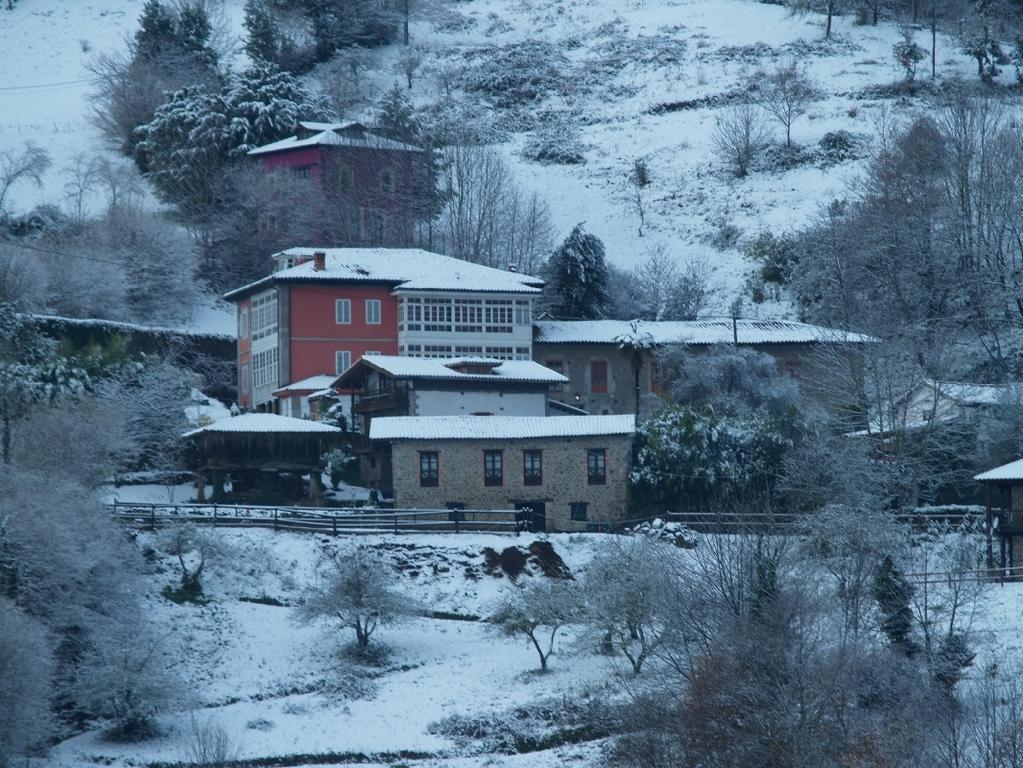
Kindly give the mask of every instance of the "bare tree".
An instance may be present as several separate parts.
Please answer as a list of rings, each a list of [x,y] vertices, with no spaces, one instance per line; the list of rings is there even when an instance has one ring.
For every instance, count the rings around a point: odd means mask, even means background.
[[[633,187],[633,201],[640,219],[638,234],[641,238],[643,235],[643,228],[645,224],[645,212],[643,194],[644,189],[651,183],[650,172],[644,159],[638,159],[634,161],[632,170],[629,177],[629,180]]]
[[[785,131],[787,147],[791,147],[791,128],[794,121],[805,114],[815,97],[815,90],[804,69],[794,59],[778,64],[775,69],[763,76],[764,89],[762,102],[765,109],[781,124]]]
[[[526,637],[538,654],[541,672],[548,672],[549,658],[555,653],[557,633],[566,625],[581,618],[578,592],[575,583],[539,577],[509,588],[490,621],[507,635],[520,635]]]
[[[237,752],[225,728],[211,718],[201,723],[193,713],[190,723],[189,743],[185,755],[191,765],[209,768],[223,768],[236,759]]]
[[[89,158],[82,154],[78,154],[64,170],[67,180],[64,187],[65,195],[72,207],[75,220],[81,224],[84,218],[86,199],[96,188],[99,178],[95,159]]]
[[[38,185],[42,184],[43,175],[51,167],[52,163],[48,153],[42,148],[31,142],[26,142],[23,149],[19,152],[7,151],[0,152],[0,212],[4,209],[5,201],[11,189],[16,183],[24,181],[31,181]]]
[[[825,38],[830,39],[832,31],[833,17],[847,8],[847,0],[790,0],[789,6],[792,12],[799,15],[815,12],[823,13],[826,17]]]
[[[158,547],[167,554],[176,558],[180,568],[181,594],[188,599],[200,598],[203,592],[202,577],[206,566],[216,557],[225,555],[228,549],[222,538],[215,532],[190,523],[173,526],[162,531],[158,540]]]
[[[406,79],[408,88],[411,90],[413,86],[413,79],[420,68],[424,59],[422,51],[417,47],[405,47],[399,52],[396,64],[398,71],[404,75]]]
[[[587,623],[603,636],[603,641],[622,653],[628,660],[634,674],[639,675],[644,663],[669,636],[672,626],[668,619],[668,607],[672,597],[665,574],[670,572],[668,546],[652,539],[642,538],[615,538],[605,543],[588,566],[584,583],[586,600],[585,613]]]
[[[748,172],[751,164],[757,155],[768,143],[768,135],[760,110],[753,103],[744,103],[724,110],[718,117],[713,134],[713,141],[720,158],[733,167],[734,174],[738,177],[744,177]]]
[[[354,630],[358,650],[369,646],[371,637],[379,626],[401,622],[418,613],[419,609],[415,602],[398,591],[393,570],[365,547],[359,546],[347,551],[334,551],[328,554],[321,564],[318,583],[307,590],[296,613],[297,619],[303,622],[317,622],[323,620],[338,623],[342,628]]]

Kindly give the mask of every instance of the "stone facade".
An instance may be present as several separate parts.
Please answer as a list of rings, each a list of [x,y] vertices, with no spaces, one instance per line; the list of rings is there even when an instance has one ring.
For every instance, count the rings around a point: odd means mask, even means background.
[[[592,415],[637,413],[643,416],[656,411],[660,408],[660,391],[656,361],[659,351],[648,349],[641,350],[623,349],[614,344],[592,343],[547,343],[536,341],[533,348],[533,359],[540,364],[557,371],[569,378],[569,383],[557,388],[552,388],[551,398],[581,408]],[[795,378],[799,378],[801,364],[812,352],[816,344],[760,344],[752,348],[772,355],[778,362],[779,368]],[[601,368],[606,369],[606,386],[601,386],[600,376]],[[694,351],[709,348],[693,346]]]
[[[488,440],[396,440],[392,442],[393,487],[395,506],[402,509],[442,509],[453,504],[463,505],[465,509],[518,509],[529,507],[533,512],[533,522],[549,531],[580,531],[613,525],[625,519],[628,502],[628,478],[632,454],[631,435],[604,435],[600,436]],[[587,456],[589,449],[604,449],[606,458],[606,484],[591,485],[588,478]],[[486,485],[484,481],[484,451],[502,451],[503,483],[499,486]],[[524,484],[523,455],[524,450],[540,450],[542,454],[542,482],[538,485]],[[420,483],[420,452],[436,452],[438,456],[438,481],[436,487],[423,487]],[[586,504],[586,520],[572,520],[573,505]]]

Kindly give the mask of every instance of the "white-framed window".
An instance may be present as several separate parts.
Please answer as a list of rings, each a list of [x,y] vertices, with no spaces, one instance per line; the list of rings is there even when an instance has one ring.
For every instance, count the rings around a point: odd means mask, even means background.
[[[365,308],[366,324],[381,324],[381,301],[378,299],[365,299]]]
[[[434,332],[450,332],[452,319],[452,301],[448,299],[424,299],[423,304],[423,330]]]
[[[496,346],[487,346],[485,352],[486,356],[491,358],[503,360],[511,360],[515,359],[514,347]]]
[[[510,300],[487,300],[485,307],[485,321],[486,325],[485,329],[487,333],[513,333],[513,302]]]
[[[276,289],[263,295],[252,299],[252,320],[251,327],[253,340],[257,340],[277,332],[278,324],[278,302]]]
[[[250,369],[248,364],[243,364],[240,368],[240,381],[239,385],[241,393],[248,393],[250,388]]]
[[[531,317],[530,304],[528,301],[520,300],[515,300],[515,310],[514,319],[515,325],[531,325]]]
[[[483,301],[479,299],[455,299],[454,304],[454,314],[455,332],[464,333],[481,333],[483,329]]]
[[[351,299],[337,299],[335,302],[335,316],[336,324],[351,324]]]
[[[399,316],[404,325],[399,329],[418,330],[422,330],[423,309],[422,304],[422,299],[402,299],[402,304],[403,310],[400,310]]]
[[[447,358],[452,356],[452,347],[447,345],[424,345],[423,349],[422,356],[428,358]]]
[[[252,357],[252,383],[254,388],[269,385],[276,385],[278,381],[279,366],[278,349],[274,347],[270,349],[254,353]]]
[[[351,365],[351,352],[347,350],[340,350],[335,352],[336,374],[340,375],[345,372]]]
[[[243,339],[247,337],[249,332],[249,311],[248,307],[240,307],[238,318],[238,335],[239,339]]]

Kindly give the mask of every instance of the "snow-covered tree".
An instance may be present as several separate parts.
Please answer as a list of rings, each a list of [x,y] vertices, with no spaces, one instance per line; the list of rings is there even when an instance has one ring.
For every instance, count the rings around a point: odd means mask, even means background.
[[[391,567],[365,547],[358,546],[346,551],[334,551],[328,554],[321,564],[318,581],[305,592],[302,602],[296,613],[298,620],[305,622],[325,621],[339,624],[342,628],[354,630],[357,649],[368,648],[372,636],[378,627],[398,623],[418,614],[420,610],[416,603],[397,589],[397,580]]]
[[[583,616],[578,587],[574,581],[537,577],[509,587],[496,610],[489,620],[508,636],[525,636],[538,654],[541,672],[548,672],[549,660],[556,650],[556,641],[559,631],[567,624],[579,621]]]
[[[202,578],[206,567],[215,558],[224,556],[227,552],[227,548],[222,538],[214,531],[206,529],[194,524],[187,523],[169,527],[160,533],[158,544],[159,549],[176,559],[180,569],[180,593],[184,598],[193,600],[202,596],[203,592]]]
[[[15,766],[17,757],[24,755],[30,748],[40,745],[52,732],[54,720],[50,707],[53,680],[52,639],[42,623],[24,614],[9,601],[0,596],[0,679],[3,683],[0,687],[0,766]]]
[[[246,36],[244,48],[252,61],[277,62],[279,39],[280,34],[276,20],[272,11],[265,0],[245,0],[243,25],[246,31]]]
[[[615,538],[604,543],[586,569],[584,584],[586,622],[601,636],[604,643],[621,652],[629,661],[634,674],[639,674],[644,663],[669,636],[671,629],[669,602],[672,598],[669,585],[668,547],[652,539],[644,538]]]
[[[546,281],[544,303],[555,317],[563,319],[595,319],[605,316],[609,300],[608,271],[605,259],[605,250],[602,241],[594,235],[587,233],[581,223],[576,225],[566,239],[552,254],[544,274]]]

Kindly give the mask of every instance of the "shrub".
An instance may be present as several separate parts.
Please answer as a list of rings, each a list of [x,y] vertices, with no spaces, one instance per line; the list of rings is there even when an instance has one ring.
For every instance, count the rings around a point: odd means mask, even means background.
[[[584,154],[586,147],[581,140],[577,129],[573,124],[560,120],[555,120],[540,127],[528,140],[523,150],[523,156],[531,160],[545,164],[559,164],[564,165],[581,164],[585,162]]]
[[[466,91],[481,93],[491,98],[496,106],[503,108],[512,108],[541,100],[550,93],[562,90],[564,86],[564,77],[560,68],[568,62],[556,46],[544,42],[531,40],[497,47],[486,47],[475,49],[469,54],[473,59],[464,76],[463,86]]]

